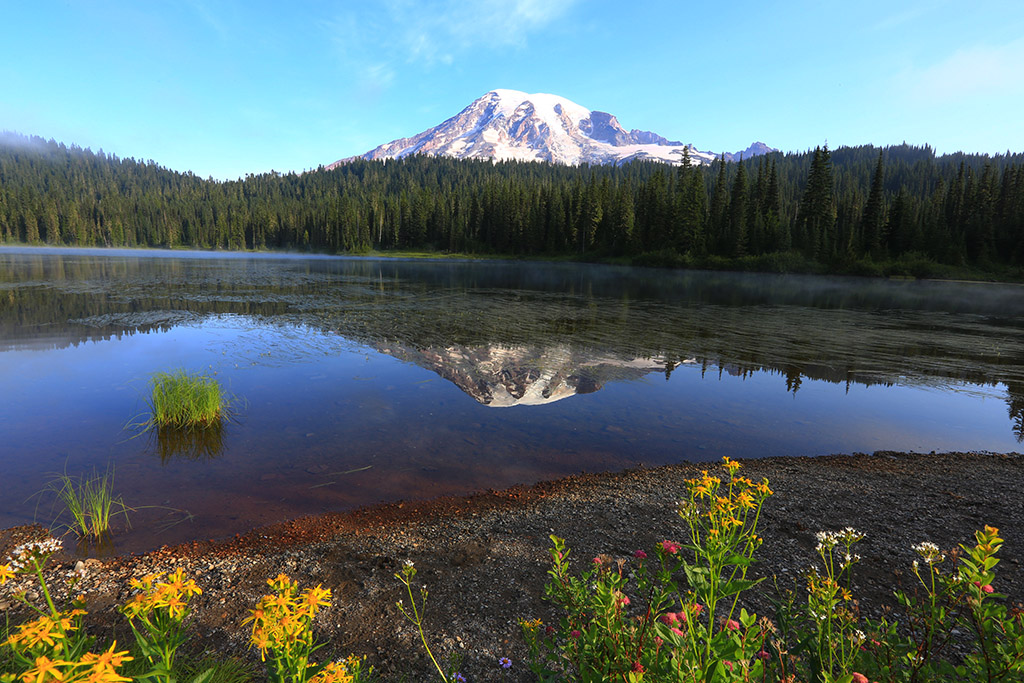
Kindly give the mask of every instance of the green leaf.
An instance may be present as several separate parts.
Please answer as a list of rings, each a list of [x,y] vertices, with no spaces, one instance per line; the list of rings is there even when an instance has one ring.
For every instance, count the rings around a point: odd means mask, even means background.
[[[215,667],[211,667],[198,674],[191,679],[190,683],[208,683],[212,678],[215,672]]]
[[[725,563],[731,565],[742,567],[749,567],[754,563],[754,559],[740,554],[733,554],[726,558]]]

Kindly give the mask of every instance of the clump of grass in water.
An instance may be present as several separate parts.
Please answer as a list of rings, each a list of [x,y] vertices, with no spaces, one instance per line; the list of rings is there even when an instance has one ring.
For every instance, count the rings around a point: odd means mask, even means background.
[[[109,533],[111,519],[114,515],[123,514],[128,520],[127,509],[120,496],[113,497],[113,469],[109,468],[106,473],[101,475],[94,471],[88,478],[83,475],[75,478],[65,474],[60,475],[49,486],[71,516],[72,520],[68,527],[76,532],[80,537],[88,539],[100,539]]]
[[[190,374],[183,370],[169,373],[159,372],[151,378],[152,394],[151,404],[152,414],[149,425],[160,428],[181,429],[201,429],[220,424],[226,410],[227,404],[218,382],[209,376],[198,374]]]

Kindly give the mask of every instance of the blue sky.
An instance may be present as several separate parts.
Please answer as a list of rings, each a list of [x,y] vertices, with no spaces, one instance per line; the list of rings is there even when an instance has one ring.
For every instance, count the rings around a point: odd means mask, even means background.
[[[1024,3],[1020,0],[755,1],[453,0],[340,0],[332,2],[233,0],[64,1],[36,0],[3,3],[4,38],[0,42],[0,128],[156,162],[173,169],[226,179],[271,170],[300,171],[363,152],[395,138],[413,135],[446,119],[489,90],[500,88],[559,94],[589,108],[612,112],[626,128],[646,129],[715,152],[741,150],[756,139],[790,152],[828,145],[929,143],[940,152],[1024,152]]]

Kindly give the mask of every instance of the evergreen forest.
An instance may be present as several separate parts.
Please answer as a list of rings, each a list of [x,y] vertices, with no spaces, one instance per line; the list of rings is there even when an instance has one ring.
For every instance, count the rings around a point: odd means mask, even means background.
[[[1024,154],[939,156],[929,147],[899,146],[821,147],[802,153],[776,153],[743,161],[697,166],[686,157],[678,168],[654,162],[575,167],[526,162],[493,162],[418,156],[384,162],[359,160],[303,173],[265,173],[222,182],[168,169],[152,161],[138,161],[13,133],[0,134],[0,243],[91,246],[293,250],[344,253],[397,250],[621,261],[645,265],[922,276],[969,272],[1024,278]]]

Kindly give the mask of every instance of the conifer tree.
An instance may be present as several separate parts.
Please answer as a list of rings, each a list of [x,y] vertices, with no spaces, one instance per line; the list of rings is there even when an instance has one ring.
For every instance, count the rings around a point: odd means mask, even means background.
[[[868,197],[861,220],[861,230],[863,238],[863,248],[867,255],[877,259],[884,255],[884,246],[886,242],[883,232],[885,224],[885,210],[883,193],[884,171],[883,153],[880,149]]]

